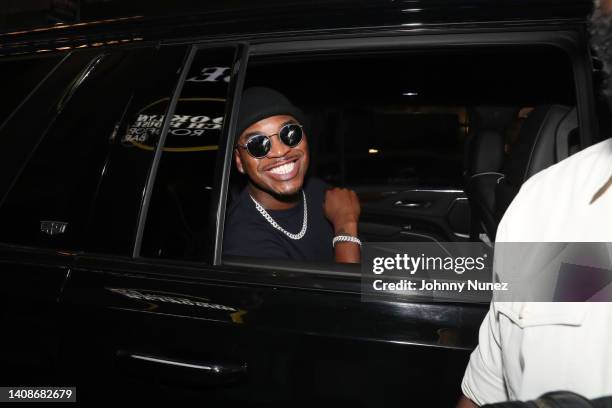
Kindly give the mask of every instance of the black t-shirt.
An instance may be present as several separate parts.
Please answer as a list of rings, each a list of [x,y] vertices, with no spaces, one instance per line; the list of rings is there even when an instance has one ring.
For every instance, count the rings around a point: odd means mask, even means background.
[[[246,188],[241,192],[238,198],[229,208],[224,233],[223,254],[229,255],[309,261],[333,261],[334,253],[332,244],[333,230],[331,225],[324,215],[323,206],[325,191],[328,187],[322,180],[310,177],[305,180],[304,191],[306,195],[308,220],[306,233],[301,239],[295,240],[273,227],[256,208]],[[285,210],[267,210],[273,220],[286,231],[293,234],[298,234],[302,230],[304,210],[302,199],[299,204],[292,208]]]

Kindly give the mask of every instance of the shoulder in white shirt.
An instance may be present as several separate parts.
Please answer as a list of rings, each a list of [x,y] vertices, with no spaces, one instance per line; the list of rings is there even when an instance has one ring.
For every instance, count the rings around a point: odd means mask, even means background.
[[[570,390],[591,398],[612,394],[612,303],[515,303],[493,303],[480,329],[478,346],[472,354],[462,384],[463,393],[479,405],[508,400],[526,400],[536,398],[549,391]],[[530,178],[523,186],[499,224],[496,242],[612,242],[612,187],[591,204],[593,197],[612,176],[612,138],[584,150]]]

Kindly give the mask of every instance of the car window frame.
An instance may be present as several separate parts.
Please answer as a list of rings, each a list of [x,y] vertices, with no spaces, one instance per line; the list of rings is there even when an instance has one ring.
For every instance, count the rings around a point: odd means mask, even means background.
[[[138,217],[136,232],[134,242],[132,249],[132,258],[136,258],[140,257],[146,222],[154,187],[155,180],[161,159],[164,145],[166,141],[171,122],[171,117],[174,113],[190,67],[195,55],[195,47],[192,46],[187,52],[187,57],[181,68],[181,73],[177,82],[171,94],[169,103],[165,111],[160,132],[160,136],[155,147],[154,154],[147,177],[144,188],[144,195],[142,199]]]
[[[474,48],[499,45],[504,46],[524,45],[535,46],[541,45],[559,48],[566,53],[571,62],[576,96],[576,105],[579,120],[580,138],[585,147],[595,142],[591,135],[596,135],[596,122],[593,115],[594,101],[590,71],[584,62],[590,60],[588,47],[581,47],[581,39],[578,32],[573,30],[561,30],[557,31],[500,33],[481,33],[429,35],[394,37],[327,39],[317,39],[297,41],[273,42],[265,42],[251,45],[249,57],[284,55],[295,53],[347,51],[382,50],[412,50],[420,48],[429,50],[437,48],[462,47]],[[240,262],[231,261],[230,265],[239,266]],[[251,260],[244,264],[254,266]],[[220,257],[218,264],[224,265]],[[223,245],[221,240],[218,245]],[[583,54],[580,59],[581,50]]]
[[[235,130],[237,122],[237,112],[250,58],[255,56],[294,53],[347,51],[358,50],[408,50],[417,47],[428,49],[455,47],[542,45],[557,47],[565,51],[572,66],[581,139],[585,147],[593,143],[591,135],[596,127],[592,81],[590,69],[590,52],[586,44],[584,32],[572,27],[543,30],[537,26],[510,33],[506,31],[479,33],[424,34],[404,33],[365,36],[361,34],[341,39],[325,37],[285,40],[281,37],[243,37],[226,41],[214,40],[195,43],[191,41],[167,41],[164,45],[190,44],[192,56],[200,49],[234,45],[239,47],[241,57],[235,78],[231,83],[228,98],[232,98],[220,145],[223,150],[223,160],[217,160],[217,166],[222,168],[221,176],[216,179],[218,186],[217,206],[212,215],[215,219],[214,228],[214,251],[212,264],[207,265],[197,262],[185,260],[148,258],[142,256],[135,250],[131,258],[123,258],[101,254],[82,254],[78,256],[79,264],[92,266],[100,261],[118,265],[126,261],[135,268],[130,272],[226,282],[321,290],[357,294],[361,292],[359,265],[292,264],[283,261],[260,259],[229,260],[224,262],[222,258],[223,233]],[[185,78],[182,77],[179,89],[171,97],[177,100]],[[152,190],[154,180],[151,176],[146,190]],[[401,303],[415,301],[407,297],[401,299]],[[142,216],[138,227],[145,229]],[[184,65],[185,73],[190,68]],[[168,130],[164,123],[164,134]]]
[[[145,194],[143,199],[137,227],[137,231],[131,259],[158,259],[143,256],[141,252],[150,202],[152,198],[158,169],[161,162],[161,157],[170,126],[170,119],[174,113],[193,60],[199,51],[207,49],[216,49],[226,47],[235,47],[236,52],[232,68],[233,79],[228,83],[227,104],[228,108],[225,114],[224,124],[219,141],[219,146],[214,173],[220,177],[215,177],[213,191],[216,191],[215,198],[212,206],[214,213],[210,216],[213,218],[209,235],[212,250],[207,259],[211,259],[211,265],[215,264],[217,244],[220,232],[218,227],[219,221],[224,216],[229,179],[223,175],[231,168],[231,155],[233,148],[233,139],[227,136],[233,134],[238,121],[233,119],[236,115],[240,97],[240,93],[246,74],[245,68],[248,55],[248,44],[239,42],[211,42],[190,44],[187,58],[181,69],[181,74],[173,92],[163,121],[159,140],[155,148],[155,154],[145,186]],[[165,46],[178,46],[182,43],[166,43]],[[179,260],[175,262],[185,262]]]

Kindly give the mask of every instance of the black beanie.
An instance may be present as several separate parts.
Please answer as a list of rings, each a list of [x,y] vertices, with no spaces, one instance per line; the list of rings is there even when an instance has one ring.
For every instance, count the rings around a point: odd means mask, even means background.
[[[251,125],[263,119],[277,115],[289,115],[294,117],[300,124],[305,125],[303,112],[292,104],[286,97],[279,92],[273,89],[265,87],[252,87],[244,90],[240,103],[236,138],[238,137]]]

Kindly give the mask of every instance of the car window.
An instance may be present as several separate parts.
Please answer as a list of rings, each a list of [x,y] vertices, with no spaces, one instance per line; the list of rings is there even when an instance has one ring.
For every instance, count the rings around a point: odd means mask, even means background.
[[[528,46],[426,49],[385,52],[354,52],[255,56],[249,60],[245,88],[259,86],[270,87],[281,92],[306,113],[310,156],[309,174],[333,186],[347,187],[357,191],[361,204],[359,234],[362,242],[469,241],[470,208],[465,191],[466,150],[475,132],[491,127],[505,136],[521,112],[528,112],[531,107],[550,104],[575,105],[575,86],[571,59],[563,50],[552,47]],[[248,178],[234,167],[230,181],[230,192],[244,188]],[[230,198],[239,197],[235,192]]]
[[[3,86],[3,93],[0,102],[0,128],[4,122],[27,97],[62,60],[62,56],[56,55],[41,56],[20,58],[9,60],[4,60],[0,65],[0,70],[2,81],[10,82],[10,86]]]
[[[39,247],[73,250],[91,250],[129,253],[133,239],[141,195],[153,155],[151,150],[138,149],[123,137],[129,120],[145,105],[155,103],[166,103],[176,83],[187,47],[168,49],[145,48],[90,52],[84,54],[88,61],[75,75],[68,86],[60,91],[57,104],[52,107],[52,115],[37,118],[36,111],[19,112],[34,122],[47,120],[42,129],[31,129],[42,133],[19,135],[37,140],[30,150],[21,168],[0,205],[0,219],[4,226],[0,234],[0,241]],[[38,93],[31,98],[38,101],[47,95]],[[112,193],[108,187],[110,178],[114,185]],[[75,53],[73,58],[80,59],[82,54]],[[10,132],[20,132],[19,128],[12,128]],[[71,67],[71,59],[65,63]]]
[[[552,47],[529,46],[453,48],[384,52],[355,52],[253,56],[247,68],[244,89],[256,86],[271,87],[281,92],[305,112],[310,154],[309,177],[317,178],[328,185],[353,188],[361,200],[360,237],[364,242],[465,242],[469,240],[470,210],[465,191],[464,179],[466,148],[476,130],[495,125],[502,134],[513,127],[512,121],[535,106],[547,104],[575,105],[575,88],[571,58],[562,50]],[[222,177],[218,146],[222,134],[234,49],[217,49],[198,52],[186,77],[162,152],[144,230],[141,256],[209,262],[217,214],[211,204],[220,193],[217,189]],[[227,200],[229,209],[249,180],[239,172],[232,161]]]
[[[195,259],[210,262],[215,226],[214,212],[211,202],[218,194],[221,174],[217,172],[219,146],[227,110],[227,98],[236,51],[235,47],[203,48],[196,53],[187,75],[171,121],[161,156],[147,217],[142,244],[141,255],[147,257],[178,259]]]
[[[422,188],[462,187],[464,145],[469,138],[475,110],[481,107],[505,107],[518,109],[522,107],[556,103],[568,105],[575,105],[575,93],[571,61],[564,51],[551,47],[497,47],[454,50],[444,49],[381,54],[341,55],[290,57],[280,56],[250,59],[246,86],[268,86],[281,90],[296,104],[306,110],[312,122],[312,139],[314,147],[311,170],[332,184],[341,184],[355,187],[371,185]]]
[[[14,181],[16,176],[27,160],[45,132],[47,126],[55,116],[60,102],[77,77],[86,67],[97,53],[86,51],[63,57],[50,57],[58,61],[55,66],[51,67],[47,59],[43,64],[51,69],[47,74],[40,73],[43,77],[28,78],[34,82],[22,81],[14,87],[7,87],[9,98],[3,101],[8,110],[3,113],[6,117],[0,128],[0,138],[5,148],[0,150],[0,197],[4,197],[7,191]],[[38,60],[33,58],[27,58],[15,61],[15,65],[10,69],[14,69],[22,65],[21,61],[32,62],[35,66]],[[19,89],[19,92],[12,92],[11,89]]]

